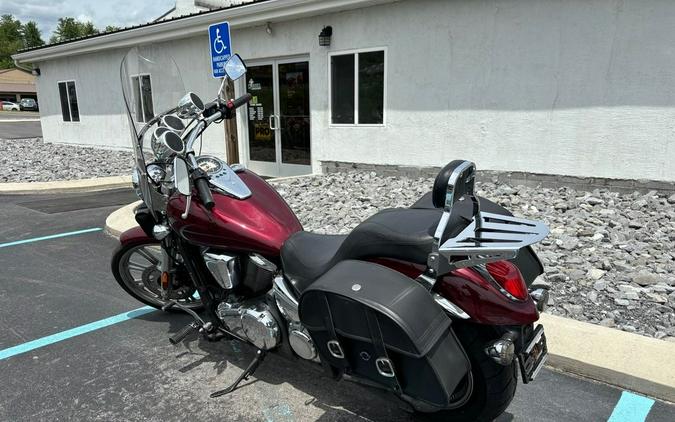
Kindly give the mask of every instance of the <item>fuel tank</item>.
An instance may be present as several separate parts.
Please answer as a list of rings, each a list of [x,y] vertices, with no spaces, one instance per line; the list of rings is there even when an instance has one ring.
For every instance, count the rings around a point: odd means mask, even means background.
[[[245,170],[237,174],[253,193],[249,198],[242,200],[212,191],[215,205],[210,211],[204,207],[195,191],[192,197],[192,204],[187,218],[182,220],[181,215],[185,211],[186,197],[175,193],[168,201],[167,212],[169,223],[176,232],[191,243],[202,246],[214,247],[234,252],[253,252],[269,257],[279,256],[281,246],[290,235],[303,229],[294,213],[274,188],[253,172]]]

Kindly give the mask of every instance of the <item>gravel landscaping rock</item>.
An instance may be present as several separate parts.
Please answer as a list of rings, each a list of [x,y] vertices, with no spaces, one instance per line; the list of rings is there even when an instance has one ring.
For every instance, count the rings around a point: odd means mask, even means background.
[[[133,154],[129,151],[118,151],[43,142],[42,138],[18,139],[12,140],[0,139],[0,183],[7,182],[44,182],[60,180],[70,180],[112,176],[125,176],[130,175],[133,164]]]
[[[554,189],[511,186],[490,180],[476,184],[478,194],[501,204],[518,216],[545,221],[551,229],[551,234],[535,247],[545,267],[547,281],[552,286],[548,312],[559,315],[657,338],[675,338],[675,205],[675,198],[655,192],[624,194],[603,190],[588,192],[564,188]],[[393,207],[407,207],[432,188],[433,179],[378,176],[375,172],[348,172],[293,179],[273,183],[298,215],[306,230],[324,233],[347,233],[360,222],[381,209]]]

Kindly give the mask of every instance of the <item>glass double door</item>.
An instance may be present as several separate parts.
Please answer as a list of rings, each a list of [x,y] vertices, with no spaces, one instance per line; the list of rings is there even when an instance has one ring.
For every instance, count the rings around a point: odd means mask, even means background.
[[[248,167],[260,174],[268,176],[289,176],[311,173],[310,127],[309,78],[309,64],[307,60],[293,59],[251,63],[247,66],[246,89],[253,97],[247,108],[248,146]]]

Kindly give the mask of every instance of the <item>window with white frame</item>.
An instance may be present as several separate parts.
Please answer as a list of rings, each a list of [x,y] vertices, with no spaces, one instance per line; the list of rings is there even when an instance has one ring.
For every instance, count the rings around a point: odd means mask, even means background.
[[[135,105],[136,121],[146,123],[154,117],[154,113],[152,93],[151,78],[149,74],[140,74],[131,77],[132,80],[133,94],[135,98]]]
[[[385,84],[385,52],[382,48],[378,50],[367,50],[345,53],[335,53],[330,55],[330,65],[331,125],[384,125]]]
[[[63,121],[68,122],[79,122],[80,120],[78,103],[76,89],[74,81],[63,81],[58,83],[58,85]]]

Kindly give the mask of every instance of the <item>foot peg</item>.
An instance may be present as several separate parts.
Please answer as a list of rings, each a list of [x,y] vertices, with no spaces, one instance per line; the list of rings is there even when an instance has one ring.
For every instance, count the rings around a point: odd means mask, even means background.
[[[180,331],[173,335],[169,337],[170,344],[176,345],[180,343],[189,335],[193,332],[199,331],[200,327],[196,322],[192,322],[180,330]]]
[[[193,317],[194,321],[186,326],[169,338],[170,343],[174,345],[178,344],[194,331],[204,335],[209,341],[215,341],[222,338],[222,334],[218,333],[215,329],[214,325],[210,322],[206,322],[194,311],[180,304],[175,301],[171,301],[161,309],[165,311],[175,306]]]
[[[263,361],[266,354],[266,352],[262,350],[258,349],[255,356],[249,365],[233,383],[225,389],[212,393],[209,397],[214,398],[219,397],[230,393],[235,390],[240,383],[244,380],[247,380],[249,376],[253,375],[262,361]]]

